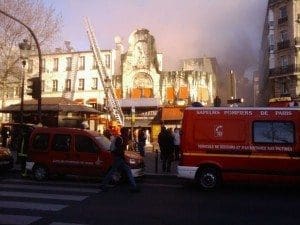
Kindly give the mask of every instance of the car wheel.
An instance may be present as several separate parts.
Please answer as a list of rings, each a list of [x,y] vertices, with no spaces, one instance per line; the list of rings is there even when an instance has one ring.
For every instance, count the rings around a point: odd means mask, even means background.
[[[197,174],[196,179],[197,184],[204,190],[212,190],[217,188],[221,183],[221,177],[220,173],[218,169],[213,167],[203,167],[205,168],[200,168]]]
[[[40,165],[36,165],[33,169],[33,175],[35,180],[40,181],[46,180],[48,177],[48,172],[46,168],[46,167]]]

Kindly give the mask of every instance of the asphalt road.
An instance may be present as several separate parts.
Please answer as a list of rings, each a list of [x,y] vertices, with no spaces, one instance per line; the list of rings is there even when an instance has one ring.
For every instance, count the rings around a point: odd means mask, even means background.
[[[56,179],[41,183],[8,175],[3,175],[0,179],[0,224],[65,225],[93,224],[98,225],[102,224],[109,225],[189,225],[221,224],[230,225],[240,224],[259,225],[269,224],[276,225],[300,225],[300,195],[299,186],[289,186],[285,185],[279,186],[239,184],[228,184],[218,190],[211,192],[201,191],[191,183],[174,177],[151,176],[139,181],[141,192],[136,194],[130,193],[126,184],[110,188],[109,192],[98,192],[99,180],[78,179],[73,177],[66,179]]]

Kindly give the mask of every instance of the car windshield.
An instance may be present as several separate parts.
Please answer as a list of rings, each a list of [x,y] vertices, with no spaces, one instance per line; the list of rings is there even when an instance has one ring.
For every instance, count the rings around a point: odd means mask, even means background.
[[[97,136],[95,137],[97,142],[101,147],[101,149],[108,150],[110,150],[110,146],[111,142],[109,139],[102,135],[101,136]]]

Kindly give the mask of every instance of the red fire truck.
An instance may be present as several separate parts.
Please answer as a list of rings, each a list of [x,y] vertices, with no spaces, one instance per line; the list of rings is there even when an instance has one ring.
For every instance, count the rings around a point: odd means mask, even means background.
[[[300,108],[223,108],[189,107],[185,109],[182,124],[181,151],[182,157],[178,167],[178,176],[184,178],[193,179],[204,189],[214,189],[223,182],[228,181],[245,181],[249,182],[264,181],[273,181],[277,182],[292,181],[300,181]]]

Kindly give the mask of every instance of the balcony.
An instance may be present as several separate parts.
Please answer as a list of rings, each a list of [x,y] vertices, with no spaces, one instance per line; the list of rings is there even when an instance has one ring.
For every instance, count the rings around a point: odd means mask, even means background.
[[[295,42],[295,46],[296,48],[300,48],[300,37],[295,37],[294,42]]]
[[[290,65],[279,67],[274,68],[269,70],[269,77],[274,77],[279,76],[290,75],[296,72],[300,72],[300,64],[290,64]]]
[[[286,49],[290,47],[290,41],[288,40],[284,40],[286,41],[278,42],[277,45],[277,50],[281,50]]]
[[[287,22],[288,21],[288,17],[286,15],[285,17],[279,18],[278,21],[278,25],[281,25]]]

